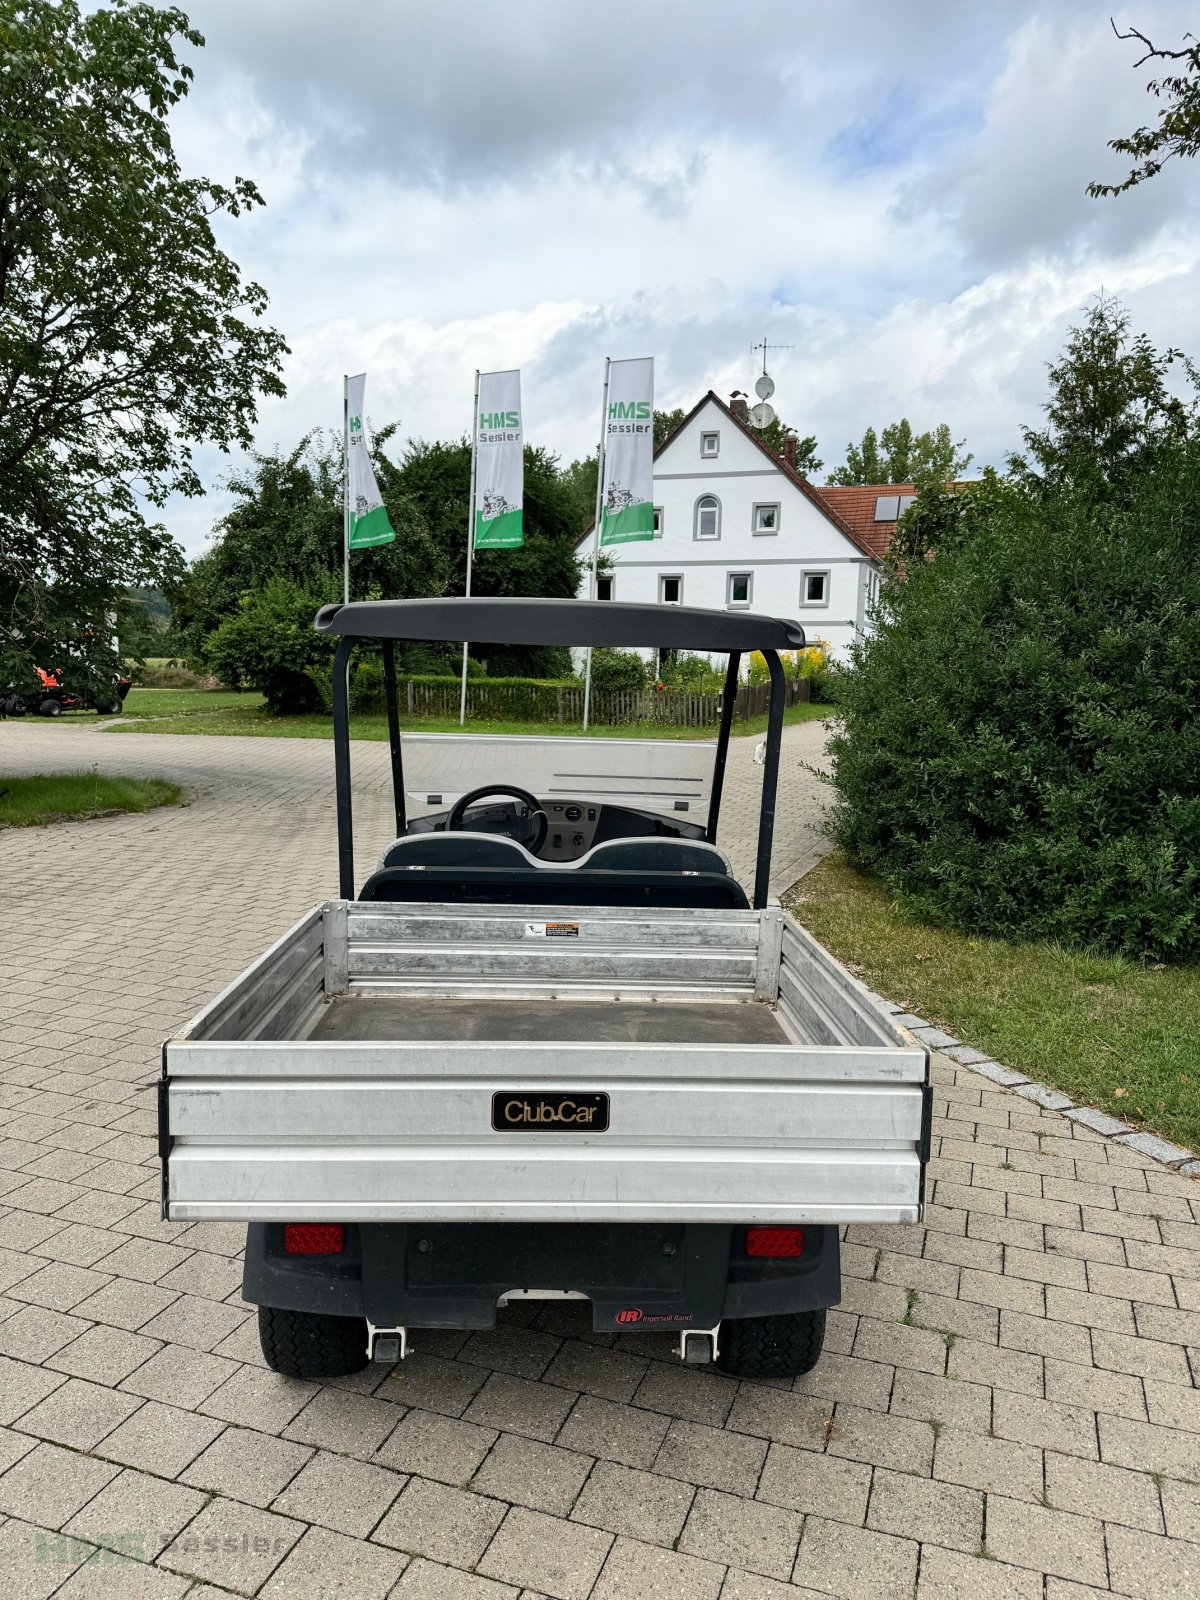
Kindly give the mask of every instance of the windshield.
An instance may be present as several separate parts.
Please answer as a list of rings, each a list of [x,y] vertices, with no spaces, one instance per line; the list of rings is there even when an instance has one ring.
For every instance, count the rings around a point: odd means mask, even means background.
[[[708,818],[717,745],[714,740],[701,741],[411,733],[402,734],[403,773],[408,815],[416,817],[451,807],[463,793],[484,787],[490,781],[516,783],[543,800],[559,798],[606,801],[705,826]]]

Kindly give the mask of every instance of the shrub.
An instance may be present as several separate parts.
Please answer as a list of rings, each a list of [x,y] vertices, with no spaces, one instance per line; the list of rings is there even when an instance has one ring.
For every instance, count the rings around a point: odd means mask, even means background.
[[[571,676],[573,669],[571,653],[567,647],[545,646],[490,646],[476,646],[486,664],[487,676],[497,678],[515,677],[557,681]],[[424,670],[435,670],[431,667]]]
[[[686,653],[675,653],[661,670],[659,677],[667,689],[684,690],[694,692],[721,692],[725,679],[724,664],[715,666],[705,656]]]
[[[214,686],[211,677],[201,672],[196,672],[180,662],[171,662],[166,665],[159,666],[141,665],[135,667],[133,674],[136,686],[146,688],[201,688]]]
[[[827,642],[817,636],[807,648],[791,654],[787,668],[789,674],[801,680],[808,680],[810,684],[810,697],[813,703],[834,704],[839,700],[839,682],[844,669],[832,658]]]
[[[649,680],[648,665],[637,652],[606,648],[598,648],[592,652],[591,681],[593,691],[597,693],[634,692],[645,688]]]
[[[1102,499],[1077,489],[1010,483],[997,487],[990,515],[971,540],[913,568],[884,591],[875,634],[855,648],[855,669],[840,678],[841,727],[832,745],[839,798],[832,828],[854,864],[876,874],[925,914],[966,931],[1062,941],[1145,958],[1200,959],[1200,469],[1200,444],[1172,442],[1157,449]]]
[[[313,631],[313,616],[328,596],[308,593],[286,579],[275,578],[260,591],[242,597],[238,610],[207,637],[205,657],[213,673],[230,688],[252,687],[262,693],[271,714],[293,714],[326,708],[327,686],[336,641]]]

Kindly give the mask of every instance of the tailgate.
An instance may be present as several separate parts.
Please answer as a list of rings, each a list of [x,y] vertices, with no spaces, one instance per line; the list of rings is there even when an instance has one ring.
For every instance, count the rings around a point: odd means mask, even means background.
[[[161,1111],[165,1216],[170,1220],[524,1221],[817,1223],[918,1220],[928,1139],[927,1055],[921,1047],[489,1042],[213,1042],[184,1040],[168,1045]]]

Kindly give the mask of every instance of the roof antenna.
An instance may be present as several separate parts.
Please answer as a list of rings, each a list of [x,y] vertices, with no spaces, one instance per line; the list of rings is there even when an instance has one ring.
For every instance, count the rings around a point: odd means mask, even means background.
[[[764,339],[753,347],[754,354],[761,350],[763,354],[762,371],[755,383],[755,390],[760,402],[749,410],[749,420],[761,432],[776,420],[776,412],[768,403],[775,390],[775,385],[767,370],[767,353],[769,348],[773,348],[777,351],[794,349],[795,345],[779,345],[769,346],[765,335]]]

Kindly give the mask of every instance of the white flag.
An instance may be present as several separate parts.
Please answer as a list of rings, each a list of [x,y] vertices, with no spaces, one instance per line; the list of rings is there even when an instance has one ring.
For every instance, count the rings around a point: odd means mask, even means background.
[[[608,545],[653,539],[653,358],[640,358],[610,362],[600,543]]]
[[[476,495],[474,511],[474,544],[476,549],[520,547],[523,543],[523,437],[519,370],[480,373],[476,442]]]
[[[396,535],[390,524],[378,490],[366,443],[362,417],[366,373],[346,378],[346,450],[349,493],[349,519],[348,546],[351,550],[384,545],[394,541]]]

